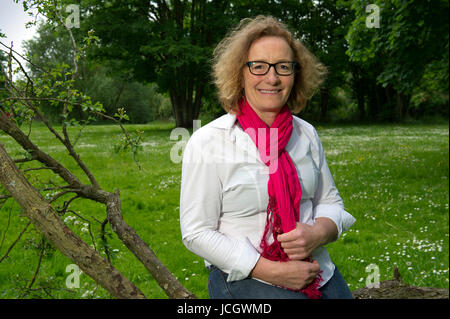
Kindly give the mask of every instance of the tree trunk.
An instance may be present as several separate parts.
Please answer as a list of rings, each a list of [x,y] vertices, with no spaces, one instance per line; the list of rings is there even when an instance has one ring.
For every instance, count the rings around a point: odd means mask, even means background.
[[[369,83],[368,102],[368,114],[371,119],[376,120],[374,119],[379,119],[380,114],[379,113],[380,110],[378,100],[378,94],[376,85],[373,81]]]
[[[365,119],[366,118],[365,109],[365,98],[364,93],[360,92],[359,92],[356,94],[357,98],[358,114],[358,119],[361,121]]]
[[[367,80],[361,76],[362,71],[360,67],[352,63],[350,66],[352,77],[352,85],[353,93],[356,97],[358,109],[358,116],[359,120],[363,120],[366,118],[365,105],[365,96],[367,89]]]
[[[172,106],[172,111],[174,116],[176,127],[192,128],[192,122],[191,120],[189,125],[189,121],[186,117],[187,113],[186,112],[186,102],[180,95],[178,91],[170,89],[169,93]]]
[[[193,119],[198,119],[200,111],[201,103],[203,95],[203,92],[205,85],[201,84],[197,84],[196,87],[195,93],[195,97],[193,109]]]
[[[396,92],[396,101],[395,116],[396,120],[400,122],[404,120],[406,115],[408,106],[409,104],[410,96],[407,95],[401,92]]]
[[[186,101],[182,99],[179,95],[174,93],[173,96],[171,92],[170,97],[171,95],[171,102],[176,124],[176,127],[191,128],[193,127],[193,121],[192,110],[187,106]]]
[[[113,296],[117,298],[135,298],[144,299],[145,295],[96,251],[89,246],[71,231],[63,222],[51,205],[47,203],[41,195],[28,181],[9,156],[0,142],[0,182],[19,204],[27,216],[41,233],[61,252],[79,266],[81,270],[90,276],[104,288]]]
[[[186,81],[178,81],[178,90],[173,89],[169,90],[170,98],[172,105],[172,110],[176,123],[176,127],[193,128],[193,120],[198,119],[200,111],[201,103],[203,95],[203,91],[205,86],[204,84],[191,84],[194,82],[199,82],[196,77],[192,80],[186,79]],[[181,93],[178,91],[186,92],[186,94]]]
[[[329,88],[326,86],[322,88],[321,88],[320,92],[321,100],[321,104],[320,102],[321,108],[321,113],[320,118],[323,122],[324,121],[327,119],[328,113],[329,92]]]
[[[384,104],[383,102],[383,106],[385,110],[386,115],[385,118],[386,120],[391,121],[395,120],[395,114],[396,100],[395,102],[396,96],[396,92],[393,88],[392,85],[388,84],[385,89],[385,97],[386,99]]]

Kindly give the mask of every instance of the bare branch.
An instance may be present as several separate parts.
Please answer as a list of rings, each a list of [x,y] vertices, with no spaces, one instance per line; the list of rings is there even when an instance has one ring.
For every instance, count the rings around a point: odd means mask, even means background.
[[[16,51],[11,48],[13,47],[9,47],[2,42],[0,40],[0,45],[1,45],[8,49],[8,51],[1,49],[0,50],[4,51],[5,52],[12,52],[24,60],[29,63],[34,67],[44,72],[46,72],[46,70],[41,67],[36,65],[30,60],[25,57]]]
[[[14,162],[17,163],[21,163],[28,162],[36,160],[36,158],[24,158],[20,159],[15,159]]]
[[[39,147],[32,142],[29,137],[22,132],[13,121],[10,121],[0,110],[0,129],[10,136],[24,149],[30,153],[32,157],[44,164],[45,166],[54,168],[52,170],[67,182],[71,187],[76,188],[81,188],[82,184],[81,181],[61,164],[45,152],[41,151]]]
[[[76,77],[78,72],[78,52],[77,45],[75,39],[71,30],[63,20],[63,19],[59,11],[56,7],[56,2],[55,4],[55,14],[58,19],[58,21],[66,30],[69,35],[70,38],[72,43],[73,54],[73,58],[74,70],[72,73],[72,79],[73,81]]]
[[[72,210],[67,210],[67,212],[69,212],[75,215],[86,222],[87,222],[88,226],[88,231],[90,235],[91,239],[93,245],[95,250],[98,251],[96,246],[94,237],[92,233],[91,226],[91,221],[85,218],[79,214]],[[108,257],[108,261],[111,262],[109,258]]]
[[[53,167],[37,167],[35,168],[28,168],[23,170],[23,172],[27,172],[31,171],[42,170],[48,169],[52,170],[55,168]]]
[[[12,82],[12,52],[13,42],[11,42],[11,44],[8,60],[8,74],[7,79],[10,81],[8,82]]]
[[[37,114],[42,121],[60,142],[64,144],[65,142],[63,138],[60,134],[55,131],[47,119],[33,104],[28,102],[28,101],[35,100],[39,100],[39,98],[35,98],[25,97],[25,95],[17,88],[15,86],[12,81],[11,81],[7,79],[8,84],[9,84],[14,91],[12,91],[13,90],[8,89],[10,93],[14,97],[5,98],[1,101],[12,100],[16,100],[16,99],[25,101],[25,104]],[[15,95],[14,92],[15,90],[20,96]],[[4,71],[2,68],[2,72],[6,75]]]
[[[15,246],[22,236],[26,231],[31,223],[29,220],[25,227],[21,232],[18,237],[12,244],[8,249],[5,254],[0,260],[0,263],[9,256],[9,254],[13,248]]]
[[[96,112],[94,113],[105,118],[109,120],[113,121],[119,125],[127,141],[127,142],[131,143],[131,138],[127,131],[120,121],[108,115],[104,114],[100,112]],[[142,168],[136,157],[136,153],[134,151],[133,154],[133,159],[134,161],[137,165],[140,171]]]
[[[30,290],[35,281],[37,276],[40,269],[41,264],[43,256],[44,256],[45,250],[45,239],[46,238],[42,237],[41,244],[42,246],[38,262],[35,272],[31,281],[28,287],[26,287]]]
[[[72,201],[80,197],[93,200],[106,205],[107,219],[101,223],[103,236],[108,222],[121,240],[145,266],[161,287],[170,298],[196,298],[193,294],[184,288],[181,284],[156,256],[151,249],[123,219],[121,210],[119,192],[113,193],[102,190],[94,177],[76,152],[68,134],[65,121],[62,122],[62,135],[55,131],[43,114],[39,111],[38,106],[34,101],[57,100],[53,98],[41,98],[29,96],[28,87],[24,91],[14,85],[11,74],[12,46],[9,51],[10,60],[9,77],[7,71],[1,70],[6,76],[5,87],[11,95],[1,101],[11,100],[12,102],[21,101],[41,119],[56,138],[66,147],[70,154],[88,177],[92,185],[85,185],[68,169],[34,144],[26,134],[0,109],[0,129],[10,136],[25,150],[31,155],[30,159],[18,159],[17,162],[23,162],[35,159],[42,163],[65,181],[68,185],[60,187],[51,187],[44,190],[61,189],[50,201],[54,202],[69,192],[77,194],[68,201],[64,202],[63,207],[59,210],[60,214],[69,212],[89,222],[89,231],[95,249],[91,248],[71,231],[63,222],[57,212],[28,181],[9,156],[0,142],[0,182],[23,209],[24,213],[41,233],[61,252],[76,263],[87,274],[114,296],[120,298],[144,298],[143,293],[117,270],[96,251],[95,242],[90,227],[91,223],[73,210],[68,209]],[[75,39],[70,29],[64,23],[54,0],[55,16],[68,32],[72,42],[74,67],[72,74],[72,81],[76,78],[78,71],[78,62],[79,54]],[[96,111],[96,114],[113,121],[119,124],[128,141],[132,143],[132,139],[119,120]],[[82,105],[68,100],[59,99],[59,102],[64,104],[63,115],[67,113],[68,105]],[[36,278],[44,251],[41,251],[41,257],[28,290],[32,291],[41,288],[31,288]],[[71,85],[66,93],[69,98],[72,94]],[[109,253],[106,249],[107,256],[110,260]],[[44,168],[29,169],[29,170],[44,169]],[[163,0],[162,5],[167,5]]]
[[[107,258],[110,262],[111,258],[110,254],[107,244],[106,246],[107,240],[105,233],[106,233],[105,228],[108,223],[108,219],[107,218],[102,222],[101,222],[97,220],[101,225],[101,238],[104,244],[105,244],[104,247],[105,254],[107,255]]]
[[[11,218],[12,207],[11,205],[8,214],[8,219],[7,224],[5,230],[4,230],[2,235],[2,239],[0,243],[0,251],[2,250],[3,244],[6,237],[6,235],[9,229]],[[1,209],[1,205],[0,207]]]
[[[30,83],[33,91],[33,82],[26,71],[25,70],[21,63],[12,53],[12,44],[10,50],[10,56],[19,66],[22,72],[25,76],[27,79],[27,86],[28,88],[28,83]]]
[[[55,201],[62,196],[66,194],[76,192],[80,190],[73,189],[69,189],[59,193],[52,197],[51,201],[50,199],[50,203],[51,203]],[[76,196],[69,200],[67,206],[75,199],[80,197],[81,196],[77,195]]]
[[[85,173],[94,187],[99,188],[99,185],[94,176],[87,167],[81,159],[78,153],[75,152],[73,145],[67,132],[67,126],[63,118],[62,125],[62,129],[64,137],[65,142],[64,144],[68,150],[70,155],[72,156]],[[72,42],[74,71],[70,73],[73,82],[78,74],[78,50],[76,42],[72,32],[70,28],[64,22],[62,17],[56,6],[56,2],[54,2],[55,15],[58,19],[59,23],[65,28]],[[62,114],[64,116],[67,112],[68,106],[71,102],[65,102]],[[68,97],[70,94],[70,89],[68,89]]]

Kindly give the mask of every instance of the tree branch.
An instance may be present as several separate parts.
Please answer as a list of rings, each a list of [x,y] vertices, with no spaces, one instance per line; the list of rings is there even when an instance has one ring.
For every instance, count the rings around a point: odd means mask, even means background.
[[[13,47],[9,47],[2,42],[0,40],[0,44],[6,48],[7,48],[9,52],[12,52],[17,55],[24,60],[29,63],[34,67],[44,72],[46,72],[46,70],[45,70],[39,66],[35,65],[32,61],[23,56],[16,51],[11,48]],[[1,51],[8,52],[4,50],[3,50]]]
[[[95,250],[98,251],[96,246],[94,237],[91,230],[91,223],[90,221],[79,214],[72,210],[67,210],[67,212],[69,212],[75,215],[81,219],[87,222],[88,224],[88,231],[90,235],[91,239],[93,245]],[[111,262],[109,258],[108,261],[109,262]]]
[[[46,153],[40,150],[40,148],[31,141],[28,136],[23,133],[17,126],[14,122],[8,119],[8,117],[0,112],[0,129],[10,136],[25,150],[32,155],[33,159],[34,158],[48,167],[51,167],[53,171],[69,184],[72,188],[81,189],[82,185],[81,181],[61,164]]]
[[[24,234],[31,223],[29,220],[25,227],[20,233],[16,240],[13,242],[6,252],[4,256],[0,259],[0,263],[9,256],[9,254],[13,248],[15,246],[22,236]]]
[[[39,272],[42,260],[43,257],[45,252],[45,239],[46,238],[42,237],[42,242],[41,240],[42,247],[39,258],[37,266],[35,272],[31,281],[28,287],[26,287],[30,290],[35,281],[38,273]]]
[[[61,135],[55,131],[47,119],[33,104],[28,102],[28,101],[37,100],[45,100],[45,98],[34,98],[26,97],[19,89],[14,86],[13,82],[8,79],[7,80],[6,82],[10,85],[13,90],[11,90],[7,88],[12,97],[8,97],[1,100],[0,102],[2,102],[8,100],[20,100],[25,101],[25,104],[37,114],[42,121],[58,140],[59,140],[63,145],[65,142]],[[5,70],[1,69],[3,74],[6,75]],[[17,96],[13,91],[17,92],[20,96]]]
[[[132,140],[128,132],[119,120],[118,120],[113,117],[107,115],[100,112],[96,112],[94,113],[109,120],[113,121],[118,124],[126,138],[127,142],[131,144],[132,142]],[[137,165],[140,171],[142,168],[136,157],[136,152],[133,151],[133,159],[134,161]]]
[[[13,197],[11,195],[7,195],[1,194],[0,196],[0,200],[7,199]]]
[[[160,286],[170,298],[181,299],[194,299],[197,297],[181,285],[181,284],[157,257],[150,248],[122,218],[120,197],[118,189],[116,192],[109,197],[107,203],[107,216],[112,228],[127,247],[142,263],[156,280]]]

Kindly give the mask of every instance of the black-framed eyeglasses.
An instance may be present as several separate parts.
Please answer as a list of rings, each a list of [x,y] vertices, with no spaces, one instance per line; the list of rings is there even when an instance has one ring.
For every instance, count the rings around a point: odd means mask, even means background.
[[[262,61],[250,61],[245,64],[248,66],[250,72],[254,75],[263,75],[267,74],[272,66],[274,67],[276,73],[281,76],[288,76],[293,74],[296,70],[296,62],[280,62],[272,64]]]

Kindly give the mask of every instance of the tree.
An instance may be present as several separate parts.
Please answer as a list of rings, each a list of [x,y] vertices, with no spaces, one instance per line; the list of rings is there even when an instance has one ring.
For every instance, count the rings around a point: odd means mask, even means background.
[[[14,72],[20,70],[25,79],[14,81],[11,75],[2,65],[0,81],[3,81],[8,94],[0,100],[0,129],[11,137],[22,147],[26,154],[25,158],[13,160],[8,154],[5,148],[0,143],[0,183],[8,193],[0,198],[3,200],[12,197],[18,202],[25,214],[36,227],[53,245],[116,298],[145,298],[144,294],[115,268],[97,251],[84,242],[65,225],[61,218],[70,208],[71,203],[76,199],[92,200],[104,205],[106,209],[105,223],[110,223],[113,229],[121,240],[142,263],[170,298],[194,298],[159,260],[150,248],[122,218],[119,189],[114,192],[105,191],[75,149],[73,140],[67,130],[68,123],[81,124],[71,115],[75,105],[87,114],[101,116],[114,119],[102,113],[103,107],[98,103],[94,103],[85,95],[73,87],[77,74],[81,48],[77,44],[70,28],[65,25],[56,2],[44,1],[25,1],[23,6],[27,7],[31,2],[49,19],[65,26],[71,40],[73,52],[73,68],[69,71],[65,65],[58,65],[43,72],[40,81],[33,82],[15,55],[7,51],[9,60],[14,60],[17,66]],[[47,127],[58,142],[63,144],[89,182],[84,184],[80,178],[48,153],[42,150],[20,127],[21,120],[33,120],[37,116]],[[35,161],[40,163],[44,166],[36,169],[47,169],[59,177],[62,183],[53,187],[57,192],[50,200],[46,200],[17,167],[16,163]],[[61,111],[61,132],[54,128],[41,111],[41,102],[50,102]],[[69,194],[73,196],[57,210],[52,206],[61,197]],[[55,84],[66,89],[56,95],[50,86]],[[135,142],[121,125],[125,135],[125,142],[130,144]],[[69,78],[63,81],[57,79],[63,71]],[[118,118],[122,119],[126,116],[119,111]],[[89,35],[86,42],[91,42],[93,35]]]
[[[204,0],[186,1],[177,0],[173,1],[143,1],[133,0],[127,1],[127,6],[121,5],[121,1],[115,0],[104,2],[93,0],[81,2],[88,7],[86,18],[86,25],[94,30],[100,41],[101,45],[95,56],[120,61],[118,69],[131,71],[134,79],[145,82],[156,82],[161,90],[169,93],[172,106],[172,112],[178,127],[192,127],[194,119],[198,118],[203,98],[210,85],[210,65],[209,61],[213,46],[225,32],[225,18],[230,5],[229,1],[208,1]]]
[[[376,82],[385,88],[385,93],[393,108],[391,112],[394,119],[401,120],[405,117],[414,88],[419,86],[428,65],[434,61],[440,61],[448,59],[448,1],[443,0],[437,1],[403,1],[398,0],[389,2],[381,1],[374,1],[373,6],[366,9],[367,2],[363,1],[353,1],[350,6],[355,12],[356,17],[348,31],[347,40],[349,44],[348,53],[350,60],[371,70],[376,72]],[[379,13],[379,28],[366,23],[370,16]]]

